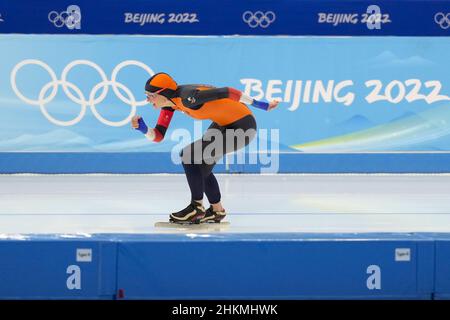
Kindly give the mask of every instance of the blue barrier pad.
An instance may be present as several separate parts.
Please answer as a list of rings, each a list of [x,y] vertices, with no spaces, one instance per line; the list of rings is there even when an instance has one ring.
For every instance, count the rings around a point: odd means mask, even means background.
[[[432,236],[435,240],[435,278],[434,299],[443,299],[450,300],[450,234],[433,234]]]
[[[194,234],[100,234],[83,237],[70,235],[22,235],[0,240],[0,253],[2,260],[0,267],[0,299],[240,299],[444,299],[449,297],[450,234],[386,234],[304,234],[298,233]]]
[[[120,243],[118,247],[118,286],[124,294],[125,299],[315,299],[431,299],[432,290],[434,242],[410,235],[335,235],[273,234],[257,234],[247,235],[235,234],[226,236],[178,235],[152,237],[147,239],[140,238]],[[396,261],[396,251],[399,259],[404,261]]]
[[[116,288],[115,278],[116,244],[110,242],[74,239],[59,239],[55,237],[49,239],[32,237],[27,241],[0,241],[0,254],[2,258],[0,266],[0,299],[112,299]]]

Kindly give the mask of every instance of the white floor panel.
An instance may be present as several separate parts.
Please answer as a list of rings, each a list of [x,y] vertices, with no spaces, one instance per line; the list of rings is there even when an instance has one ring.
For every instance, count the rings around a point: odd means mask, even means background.
[[[450,175],[275,175],[217,175],[222,192],[224,206],[228,212],[229,226],[211,225],[163,229],[153,227],[157,221],[167,221],[169,212],[185,208],[190,198],[184,175],[0,175],[0,234],[52,233],[95,233],[236,232],[317,232],[321,233],[350,232],[450,232]]]

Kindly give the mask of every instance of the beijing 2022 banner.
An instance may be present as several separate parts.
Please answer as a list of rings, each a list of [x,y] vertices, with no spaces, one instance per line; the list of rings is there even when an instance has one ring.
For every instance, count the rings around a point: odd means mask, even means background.
[[[58,35],[0,35],[0,152],[169,152],[179,143],[179,136],[172,134],[178,129],[187,130],[194,138],[203,132],[210,123],[201,123],[177,112],[163,142],[151,143],[139,132],[131,128],[130,121],[135,114],[141,115],[149,125],[155,125],[159,113],[145,102],[144,87],[145,81],[156,72],[168,72],[181,84],[201,83],[236,88],[258,99],[281,100],[279,108],[270,112],[252,109],[257,119],[259,129],[277,129],[281,152],[405,152],[409,151],[442,152],[450,151],[450,38],[378,37],[339,38],[313,37],[184,37]]]

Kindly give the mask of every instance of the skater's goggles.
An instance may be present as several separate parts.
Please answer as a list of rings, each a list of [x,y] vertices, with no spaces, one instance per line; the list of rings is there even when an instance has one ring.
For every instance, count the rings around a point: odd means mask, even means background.
[[[155,92],[153,92],[145,91],[146,97],[147,95],[147,100],[151,102],[152,101],[156,98],[159,93],[166,89],[167,88],[163,88],[159,90]]]

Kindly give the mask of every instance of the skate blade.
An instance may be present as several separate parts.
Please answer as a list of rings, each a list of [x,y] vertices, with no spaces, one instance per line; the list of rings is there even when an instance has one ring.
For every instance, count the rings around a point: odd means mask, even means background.
[[[199,224],[186,223],[170,222],[156,222],[154,226],[157,228],[168,228],[184,230],[188,229],[189,230],[193,230],[216,231],[220,231],[225,228],[229,227],[230,223],[229,222],[213,223],[208,223],[204,222]]]
[[[197,225],[201,223],[201,221],[199,219],[195,220],[191,220],[183,221],[177,220],[170,218],[169,221],[169,223],[175,224],[186,225]]]
[[[223,221],[225,217],[225,216],[218,219],[212,218],[214,219],[201,220],[201,223],[204,224],[204,223],[211,224],[218,224],[225,223],[227,222],[223,222]]]

